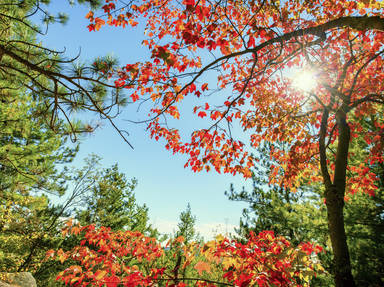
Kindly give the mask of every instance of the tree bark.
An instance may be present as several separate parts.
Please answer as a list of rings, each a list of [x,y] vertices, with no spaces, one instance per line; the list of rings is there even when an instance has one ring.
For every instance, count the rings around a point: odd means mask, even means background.
[[[354,287],[355,285],[351,270],[350,258],[349,253],[344,225],[343,206],[344,208],[344,190],[340,190],[337,186],[333,185],[328,189],[327,189],[325,194],[328,219],[328,225],[334,258],[334,276],[336,287]]]
[[[341,109],[336,113],[336,118],[339,131],[336,156],[333,185],[326,187],[326,203],[327,207],[329,231],[334,255],[335,273],[335,282],[337,287],[353,287],[355,284],[352,274],[349,253],[344,225],[344,217],[343,213],[344,203],[344,198],[346,186],[346,174],[348,159],[348,155],[350,139],[350,129],[346,120],[345,105],[343,105]]]
[[[327,125],[329,114],[328,108],[324,110],[321,123],[320,130],[319,148],[320,154],[320,162],[325,188],[325,198],[326,202],[329,232],[334,256],[334,277],[336,287],[352,287],[356,286],[352,275],[349,253],[344,225],[344,217],[343,213],[344,203],[344,198],[346,186],[346,175],[350,137],[350,129],[346,120],[345,105],[336,113],[336,118],[339,131],[336,156],[334,177],[333,183],[328,171],[325,139],[327,131]]]

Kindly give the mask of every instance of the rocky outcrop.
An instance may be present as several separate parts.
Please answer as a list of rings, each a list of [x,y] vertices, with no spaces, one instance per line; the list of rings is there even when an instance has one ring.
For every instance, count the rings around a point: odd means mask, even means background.
[[[20,272],[18,273],[0,273],[0,287],[37,287],[36,282],[36,281],[30,272]]]

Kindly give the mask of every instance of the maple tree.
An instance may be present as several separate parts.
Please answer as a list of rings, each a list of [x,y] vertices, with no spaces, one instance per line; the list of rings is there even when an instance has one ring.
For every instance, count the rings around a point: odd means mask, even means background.
[[[270,160],[268,151],[270,144],[264,144],[257,149],[257,156],[261,165],[253,168],[252,185],[251,189],[235,187],[232,184],[226,194],[230,200],[245,202],[247,207],[243,209],[243,216],[240,220],[240,226],[236,229],[236,238],[245,241],[250,231],[257,233],[263,230],[270,230],[289,239],[292,244],[312,240],[324,247],[325,252],[319,256],[320,262],[326,271],[311,281],[311,286],[331,286],[333,269],[331,248],[326,221],[326,207],[321,196],[323,192],[320,182],[304,182],[295,193],[291,192],[278,184],[271,185],[268,178],[269,168],[274,162]],[[344,212],[347,240],[350,252],[353,275],[358,286],[365,286],[384,285],[379,275],[384,267],[379,258],[383,258],[384,229],[383,218],[384,211],[383,206],[383,164],[378,164],[370,169],[378,176],[378,181],[375,183],[378,187],[373,197],[365,193],[348,194]],[[359,161],[359,157],[365,158],[364,152],[370,152],[362,135],[353,142],[350,150],[355,153],[353,160]],[[376,127],[370,127],[371,122],[369,118],[364,118],[364,124],[368,130]]]
[[[163,138],[166,143],[165,147],[175,153],[182,153],[190,156],[185,166],[190,166],[193,171],[209,170],[213,167],[216,171],[251,176],[250,168],[256,163],[247,150],[247,141],[235,137],[237,130],[243,129],[251,146],[256,147],[263,142],[288,142],[290,146],[289,150],[272,149],[269,156],[278,163],[271,173],[270,182],[277,182],[293,190],[298,187],[303,178],[323,182],[329,229],[335,263],[335,286],[355,286],[351,272],[350,261],[344,226],[343,211],[345,194],[361,191],[373,195],[375,191],[375,175],[370,170],[370,165],[383,161],[383,121],[378,108],[384,101],[382,92],[383,78],[383,52],[382,45],[384,33],[383,2],[374,0],[358,1],[343,0],[325,1],[309,1],[291,0],[285,1],[185,0],[181,3],[167,0],[147,1],[132,1],[126,4],[111,0],[106,0],[103,8],[107,18],[96,17],[92,11],[85,16],[90,20],[89,31],[98,30],[104,25],[119,26],[135,26],[142,20],[146,25],[146,37],[142,43],[150,50],[151,60],[128,64],[115,72],[120,76],[115,85],[127,89],[133,102],[154,101],[146,121],[151,136],[157,140]],[[191,109],[196,116],[205,119],[205,128],[196,127],[188,138],[176,128],[171,128],[163,118],[182,118],[179,110],[184,98],[196,98],[196,105]],[[366,131],[357,119],[374,114],[376,130],[363,135],[370,148],[369,154],[358,163],[348,163],[350,141]],[[317,79],[317,87],[307,93],[294,88],[286,73],[295,66],[314,73]],[[207,76],[216,73],[217,79],[207,83]]]
[[[145,236],[139,232],[125,231],[113,231],[109,228],[102,227],[98,229],[93,225],[85,226],[73,225],[71,220],[63,230],[63,235],[80,234],[83,238],[80,245],[67,252],[60,250],[47,252],[47,257],[61,262],[70,261],[75,263],[60,273],[56,279],[73,286],[152,286],[176,286],[181,287],[192,286],[247,286],[251,285],[270,286],[306,286],[310,279],[317,271],[321,271],[321,267],[314,259],[314,254],[321,252],[322,248],[310,243],[303,243],[296,247],[292,246],[285,238],[276,236],[270,231],[264,231],[257,235],[252,233],[248,242],[244,244],[219,236],[214,240],[201,245],[194,242],[186,243],[183,237],[178,237],[167,244],[172,246],[169,252],[180,255],[184,258],[183,264],[177,265],[177,270],[164,267],[164,258],[167,251],[153,238]],[[185,277],[181,276],[183,269],[190,265],[194,267],[198,275],[194,277]],[[209,276],[214,269],[221,269],[221,279],[214,279]]]

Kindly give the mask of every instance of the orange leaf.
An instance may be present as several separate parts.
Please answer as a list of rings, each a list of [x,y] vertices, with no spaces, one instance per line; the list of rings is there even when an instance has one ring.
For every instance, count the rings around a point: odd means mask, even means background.
[[[185,239],[184,238],[183,236],[180,236],[175,239],[175,243],[183,243]]]
[[[74,219],[70,218],[66,221],[65,225],[68,225],[66,226],[71,227],[73,224],[73,220]]]
[[[93,19],[94,13],[95,12],[90,11],[86,14],[85,18],[89,19]]]
[[[47,258],[50,257],[54,257],[55,253],[55,251],[53,250],[49,250],[46,252],[46,256]]]
[[[208,263],[201,261],[199,262],[193,267],[198,271],[199,275],[202,275],[203,271],[207,271],[205,272],[210,273],[210,265]]]

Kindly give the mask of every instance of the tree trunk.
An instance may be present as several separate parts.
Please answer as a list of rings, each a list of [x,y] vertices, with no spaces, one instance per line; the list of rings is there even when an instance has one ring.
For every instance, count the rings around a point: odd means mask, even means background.
[[[319,148],[320,154],[320,162],[325,188],[325,198],[326,202],[329,232],[334,256],[334,277],[336,287],[356,287],[352,274],[349,253],[344,225],[344,217],[343,213],[344,203],[344,198],[346,186],[346,175],[350,137],[350,129],[346,119],[346,114],[345,112],[347,105],[343,105],[341,109],[336,114],[336,118],[339,131],[335,164],[335,168],[333,182],[329,174],[328,169],[325,140],[327,129],[327,124],[329,112],[326,108],[323,113],[320,130]]]
[[[340,190],[333,184],[329,189],[327,189],[325,194],[327,210],[329,231],[334,257],[334,276],[336,287],[353,287],[355,285],[351,271],[350,259],[344,225],[343,207],[344,205],[344,190]]]

